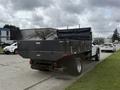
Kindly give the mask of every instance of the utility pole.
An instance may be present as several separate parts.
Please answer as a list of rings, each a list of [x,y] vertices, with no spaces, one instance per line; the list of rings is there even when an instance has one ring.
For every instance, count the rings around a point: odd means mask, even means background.
[[[67,24],[67,31],[69,27]]]
[[[80,25],[79,23],[79,27],[80,29]]]

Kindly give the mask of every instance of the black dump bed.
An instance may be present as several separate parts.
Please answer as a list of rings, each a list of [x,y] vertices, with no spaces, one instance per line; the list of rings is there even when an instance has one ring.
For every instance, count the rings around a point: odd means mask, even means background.
[[[22,57],[27,58],[36,59],[53,60],[60,59],[58,58],[62,57],[64,49],[62,44],[60,44],[59,40],[44,40],[40,41],[36,40],[36,41],[31,40],[29,41],[20,41],[18,45],[19,51],[19,53]]]
[[[48,60],[55,61],[63,57],[64,55],[69,54],[79,54],[79,53],[91,50],[92,44],[91,45],[92,39],[91,28],[79,28],[77,29],[69,29],[57,30],[56,32],[57,38],[54,39],[56,40],[22,40],[18,42],[18,47],[19,53],[22,57],[26,58],[37,59],[44,60]]]

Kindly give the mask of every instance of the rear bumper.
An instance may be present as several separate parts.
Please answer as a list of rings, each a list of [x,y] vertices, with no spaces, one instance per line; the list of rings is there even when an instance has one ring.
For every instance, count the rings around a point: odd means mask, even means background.
[[[31,64],[31,68],[33,69],[40,70],[51,70],[52,68],[53,67],[49,65],[37,64]]]
[[[43,60],[32,60],[30,61],[31,67],[32,69],[41,70],[52,70],[54,65],[54,62],[47,61]]]

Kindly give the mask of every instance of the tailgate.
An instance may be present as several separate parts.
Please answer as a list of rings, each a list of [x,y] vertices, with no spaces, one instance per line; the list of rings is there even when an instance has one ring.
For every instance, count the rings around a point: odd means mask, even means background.
[[[44,40],[40,41],[21,41],[18,43],[18,47],[19,53],[22,57],[27,58],[36,59],[49,60],[53,60],[51,61],[55,60],[53,61],[57,60],[63,56],[64,52],[64,45],[59,42],[61,41],[57,40]]]

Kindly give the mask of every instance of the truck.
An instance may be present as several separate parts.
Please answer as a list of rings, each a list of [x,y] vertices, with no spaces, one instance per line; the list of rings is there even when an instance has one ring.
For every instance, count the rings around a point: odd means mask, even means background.
[[[98,46],[93,43],[92,42],[92,32],[90,27],[86,27],[88,28],[82,28],[64,29],[60,29],[62,30],[57,29],[54,34],[55,35],[51,34],[52,35],[52,39],[40,40],[20,40],[18,43],[18,53],[24,58],[29,58],[30,60],[31,68],[34,69],[42,71],[48,71],[61,70],[64,72],[66,72],[71,75],[79,75],[82,73],[83,67],[83,60],[92,60],[99,61],[100,59],[100,50]],[[53,37],[54,35],[54,39]]]

